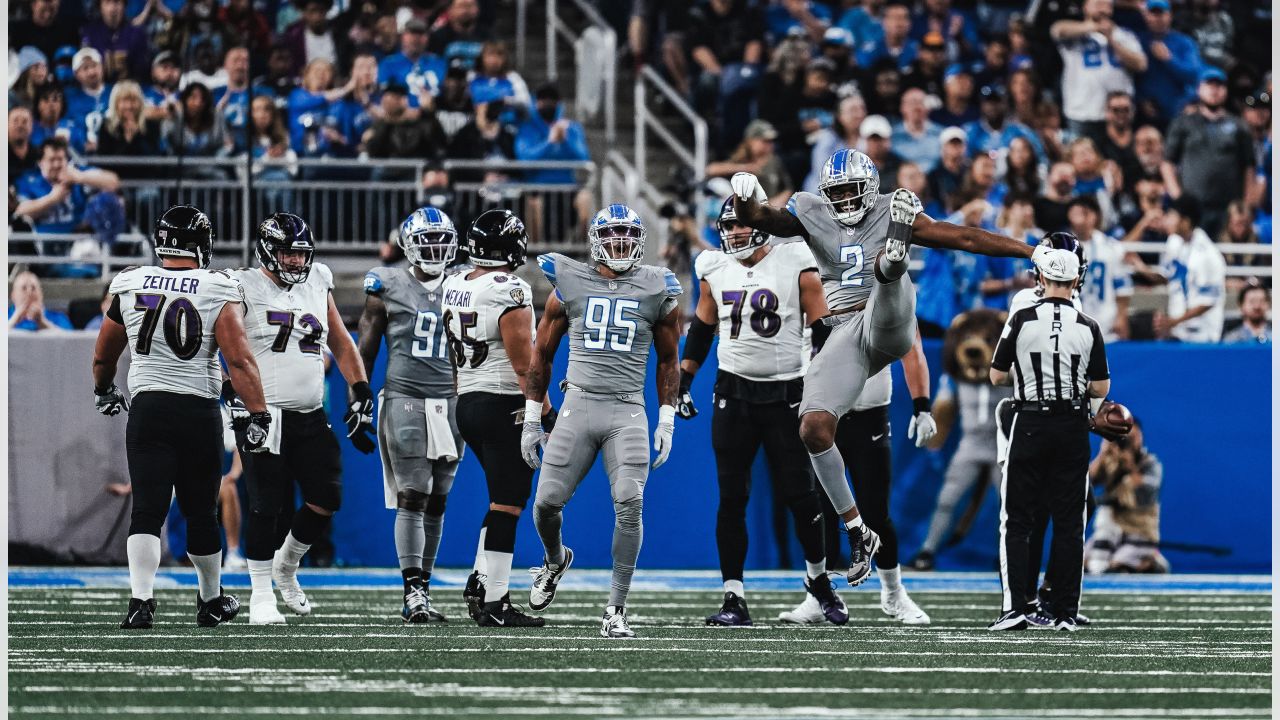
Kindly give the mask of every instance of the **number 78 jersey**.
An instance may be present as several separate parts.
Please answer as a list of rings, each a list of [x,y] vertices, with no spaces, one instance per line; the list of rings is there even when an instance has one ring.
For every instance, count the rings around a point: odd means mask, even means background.
[[[248,340],[258,366],[266,402],[270,406],[293,411],[304,412],[322,408],[324,392],[324,350],[329,330],[327,326],[329,294],[333,286],[332,273],[326,265],[317,262],[313,265],[306,282],[281,288],[259,268],[245,268],[233,271],[245,290],[246,311],[244,323]]]
[[[837,222],[830,213],[825,200],[814,193],[799,192],[792,195],[785,208],[798,218],[809,235],[808,244],[817,262],[828,305],[832,312],[847,309],[866,301],[876,280],[874,272],[876,260],[886,244],[890,216],[891,194],[877,195],[873,205],[856,225],[850,227]]]

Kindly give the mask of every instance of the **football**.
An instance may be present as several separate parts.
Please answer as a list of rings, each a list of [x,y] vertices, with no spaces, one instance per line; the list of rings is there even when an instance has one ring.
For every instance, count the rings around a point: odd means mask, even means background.
[[[1113,427],[1123,434],[1127,434],[1133,427],[1133,417],[1130,411],[1124,406],[1118,403],[1107,403],[1100,410],[1100,414],[1103,418],[1106,425]]]

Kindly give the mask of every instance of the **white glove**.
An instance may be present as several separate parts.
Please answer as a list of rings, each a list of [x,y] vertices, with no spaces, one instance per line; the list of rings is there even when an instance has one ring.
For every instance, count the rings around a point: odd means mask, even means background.
[[[540,467],[539,447],[545,447],[546,435],[543,431],[540,417],[542,409],[541,401],[526,400],[525,419],[522,428],[520,443],[521,454],[525,462],[532,468],[536,469]]]
[[[666,462],[671,450],[673,442],[674,424],[676,412],[675,406],[667,405],[660,406],[659,421],[654,432],[654,450],[658,453],[652,464],[652,468],[656,469]]]
[[[922,448],[937,435],[937,425],[930,412],[925,411],[913,416],[910,421],[907,434],[909,440],[914,438],[916,447]]]
[[[731,186],[736,196],[743,200],[754,200],[761,203],[767,202],[768,198],[758,179],[754,174],[746,172],[738,172],[731,179]]]
[[[914,192],[904,188],[899,188],[894,191],[892,198],[890,212],[892,221],[912,226],[916,217],[923,209],[920,201]]]

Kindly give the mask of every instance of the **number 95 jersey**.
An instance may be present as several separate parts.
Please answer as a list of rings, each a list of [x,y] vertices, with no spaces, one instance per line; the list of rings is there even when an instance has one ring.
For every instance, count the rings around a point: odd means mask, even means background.
[[[333,285],[332,272],[323,263],[315,262],[305,282],[281,288],[261,268],[246,268],[233,271],[245,290],[246,313],[245,320],[246,334],[257,363],[267,404],[285,410],[304,412],[322,408],[324,392],[324,347],[327,341],[328,299]]]
[[[151,266],[126,269],[113,279],[108,292],[116,297],[121,320],[126,330],[132,355],[128,376],[129,391],[134,395],[148,391],[180,393],[207,398],[217,398],[221,384],[214,327],[219,314],[227,302],[242,302],[243,291],[239,282],[225,271],[197,269],[181,270]]]
[[[804,243],[789,242],[775,245],[759,263],[748,267],[719,251],[705,250],[696,259],[695,272],[699,280],[708,282],[719,315],[717,356],[720,370],[754,381],[783,381],[803,376],[806,353],[799,287],[799,274],[817,269],[813,254]]]
[[[508,271],[484,272],[469,280],[468,275],[475,271],[469,270],[445,277],[443,288],[443,302],[445,325],[457,370],[457,386],[459,395],[471,392],[483,392],[507,395],[522,395],[519,380],[512,366],[504,344],[499,323],[502,316],[508,311],[525,307],[532,309],[531,289],[526,282]],[[530,338],[534,335],[535,320],[530,311]]]

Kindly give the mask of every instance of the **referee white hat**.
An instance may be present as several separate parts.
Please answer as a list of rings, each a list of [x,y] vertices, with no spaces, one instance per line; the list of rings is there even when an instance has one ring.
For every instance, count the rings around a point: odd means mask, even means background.
[[[1036,266],[1045,279],[1061,282],[1068,282],[1076,280],[1079,276],[1080,270],[1080,264],[1079,259],[1075,253],[1069,250],[1061,249],[1054,249],[1049,251]]]

